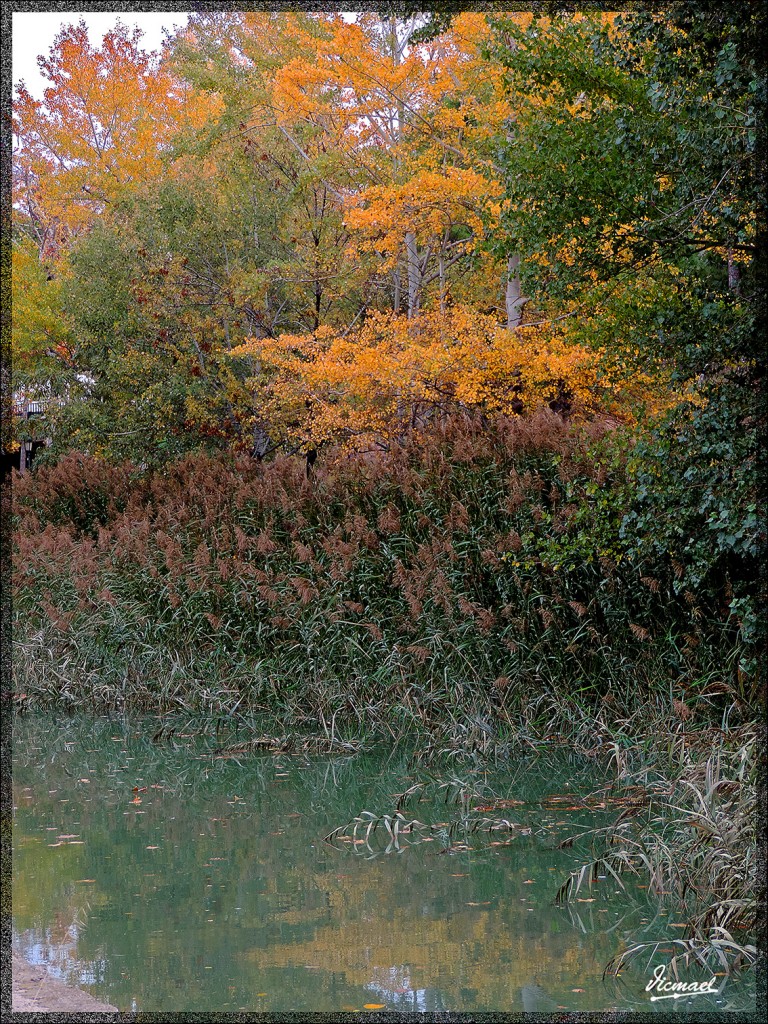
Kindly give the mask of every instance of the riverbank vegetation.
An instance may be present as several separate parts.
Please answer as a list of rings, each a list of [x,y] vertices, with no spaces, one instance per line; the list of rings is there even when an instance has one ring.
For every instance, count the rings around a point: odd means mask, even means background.
[[[187,713],[255,728],[253,736],[322,733],[330,746],[386,737],[436,758],[501,757],[563,741],[610,761],[622,785],[655,786],[644,816],[618,819],[560,895],[573,896],[590,872],[640,870],[688,909],[687,954],[714,957],[726,968],[755,960],[757,724],[764,708],[764,361],[759,330],[764,308],[764,169],[758,114],[765,100],[757,9],[738,19],[691,4],[639,5],[620,16],[586,13],[404,15],[283,13],[195,14],[156,59],[119,27],[94,49],[83,25],[63,31],[44,66],[53,86],[42,102],[17,90],[13,274],[14,387],[48,402],[45,420],[16,423],[16,439],[51,438],[32,473],[13,479],[15,691],[18,706]]]

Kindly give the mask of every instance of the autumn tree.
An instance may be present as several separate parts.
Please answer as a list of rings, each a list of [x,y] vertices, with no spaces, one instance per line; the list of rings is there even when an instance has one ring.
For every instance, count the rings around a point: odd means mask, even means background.
[[[79,232],[126,192],[160,176],[164,150],[182,123],[201,123],[211,110],[169,73],[156,56],[140,49],[141,30],[130,32],[120,23],[105,35],[101,48],[91,45],[84,21],[61,29],[47,57],[39,57],[39,64],[49,83],[42,100],[35,100],[23,83],[17,85],[12,126],[16,137],[14,203],[19,217],[42,250],[49,239],[60,243],[64,235]]]
[[[352,232],[348,255],[365,258],[371,281],[387,281],[391,309],[405,308],[411,317],[417,314],[431,285],[437,284],[438,302],[445,308],[450,277],[454,282],[482,260],[482,246],[498,216],[499,181],[493,165],[491,139],[509,113],[500,75],[479,53],[487,30],[483,15],[462,15],[452,33],[417,48],[407,45],[413,25],[367,13],[351,24],[335,19],[313,62],[291,61],[275,75],[275,91],[283,124],[311,124],[322,128],[329,139],[335,131],[339,148],[354,176],[355,187],[345,198],[345,221]],[[343,102],[329,105],[322,96],[343,96]],[[483,260],[483,277],[501,271],[492,271],[487,259]]]
[[[272,429],[275,440],[303,451],[334,443],[351,449],[395,444],[408,433],[438,419],[469,413],[514,415],[547,407],[564,414],[585,416],[603,412],[629,422],[639,402],[652,403],[657,410],[668,406],[673,394],[652,377],[626,373],[621,365],[608,359],[604,352],[576,343],[564,333],[524,326],[513,332],[475,309],[456,305],[443,312],[438,307],[411,317],[389,311],[371,311],[362,325],[349,332],[323,327],[308,335],[283,334],[276,338],[252,338],[230,352],[232,360],[251,359],[259,371],[245,382]]]
[[[703,305],[690,289],[708,288],[724,302],[723,322],[739,314],[740,277],[753,265],[760,200],[755,173],[757,104],[761,88],[748,18],[739,27],[723,14],[696,15],[690,5],[681,4],[657,13],[640,6],[637,12],[611,19],[593,14],[563,15],[550,21],[538,15],[527,29],[510,20],[496,19],[496,55],[507,67],[510,86],[516,92],[519,114],[507,134],[504,159],[506,205],[498,244],[520,246],[527,285],[560,312],[578,303],[583,314],[589,303],[631,287],[642,307],[644,293],[656,294],[657,316],[670,303],[664,331],[666,352],[673,354],[672,337],[693,324],[692,316],[680,317],[676,294],[693,300],[692,314]],[[681,339],[673,344],[676,361],[686,355],[685,373],[701,372],[709,360]],[[658,335],[652,331],[647,338],[658,351]]]
[[[217,121],[199,133],[191,150],[218,165],[221,173],[235,162],[246,190],[244,203],[273,211],[271,223],[253,237],[254,257],[262,249],[270,253],[261,283],[263,323],[258,330],[268,334],[283,329],[311,330],[324,322],[339,322],[353,318],[361,302],[358,266],[345,254],[348,232],[343,221],[343,199],[355,186],[355,174],[343,161],[340,135],[330,120],[319,124],[305,118],[295,123],[283,116],[281,96],[275,82],[287,66],[311,67],[334,18],[320,14],[259,12],[193,16],[185,33],[173,42],[174,67],[201,90],[216,90],[225,107]],[[333,112],[338,99],[329,83],[324,83],[311,102]]]
[[[26,352],[65,353],[49,336],[58,316],[59,334],[67,331],[67,364],[47,358],[47,377],[68,375],[67,404],[48,410],[58,447],[72,445],[110,455],[144,452],[148,462],[209,443],[238,443],[241,432],[232,402],[239,390],[228,368],[220,370],[212,351],[270,324],[271,313],[263,268],[280,254],[270,242],[280,215],[275,203],[267,204],[242,175],[243,158],[201,159],[193,144],[223,110],[215,91],[196,91],[156,57],[138,49],[139,32],[129,36],[121,25],[106,36],[101,50],[91,47],[83,24],[63,30],[43,66],[51,82],[42,101],[33,101],[22,85],[17,91],[16,228],[37,242],[39,261],[25,243],[18,248],[13,283],[26,294],[14,307],[15,371],[18,384]],[[275,302],[272,329],[278,324],[281,299]]]

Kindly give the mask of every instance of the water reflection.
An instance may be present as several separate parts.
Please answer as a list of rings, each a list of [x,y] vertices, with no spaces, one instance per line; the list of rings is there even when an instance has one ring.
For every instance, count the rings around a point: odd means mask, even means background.
[[[527,1013],[546,1013],[554,1011],[557,1007],[555,1000],[548,996],[543,987],[535,979],[521,989],[521,999],[523,1011]]]
[[[595,884],[581,903],[556,908],[552,896],[573,865],[574,853],[556,848],[556,837],[576,820],[587,825],[597,812],[542,802],[546,794],[593,790],[601,784],[592,767],[563,763],[560,774],[516,766],[494,779],[476,776],[466,786],[506,796],[519,833],[507,843],[487,833],[462,843],[436,832],[410,848],[369,859],[355,843],[328,845],[321,837],[368,806],[393,814],[395,796],[414,783],[406,755],[332,759],[264,755],[237,762],[190,739],[160,746],[151,744],[152,726],[85,720],[50,721],[41,716],[20,718],[15,727],[14,790],[14,941],[21,954],[122,1009],[142,1011],[343,1011],[378,1006],[403,1012],[605,1010],[629,1005],[623,992],[602,982],[602,968],[654,915],[644,893],[618,896],[606,882]],[[419,806],[419,817],[432,822],[448,821],[452,809],[444,801]],[[641,984],[631,991],[634,1005],[649,1009]]]

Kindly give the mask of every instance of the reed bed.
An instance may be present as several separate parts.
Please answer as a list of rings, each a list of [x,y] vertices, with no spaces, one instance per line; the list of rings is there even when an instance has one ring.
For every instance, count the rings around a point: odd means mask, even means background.
[[[14,483],[15,690],[29,705],[62,704],[72,708],[208,711],[212,714],[270,711],[291,723],[334,719],[340,729],[402,735],[477,733],[471,722],[485,721],[478,739],[528,726],[537,733],[613,721],[655,701],[674,721],[748,714],[757,696],[756,684],[739,673],[739,629],[710,595],[677,594],[674,560],[664,554],[635,563],[618,530],[628,502],[625,467],[630,438],[606,423],[570,424],[552,413],[491,423],[459,418],[415,435],[393,450],[331,457],[308,478],[303,463],[284,457],[266,465],[251,459],[193,456],[150,473],[128,464],[111,466],[75,453]]]

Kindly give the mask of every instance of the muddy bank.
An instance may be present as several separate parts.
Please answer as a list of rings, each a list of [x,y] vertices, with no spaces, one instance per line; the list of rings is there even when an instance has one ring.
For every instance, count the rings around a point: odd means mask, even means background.
[[[43,966],[30,965],[14,952],[12,960],[12,1008],[13,1012],[90,1013],[114,1013],[118,1012],[116,1007],[100,1002],[86,992],[66,984],[50,976]]]

